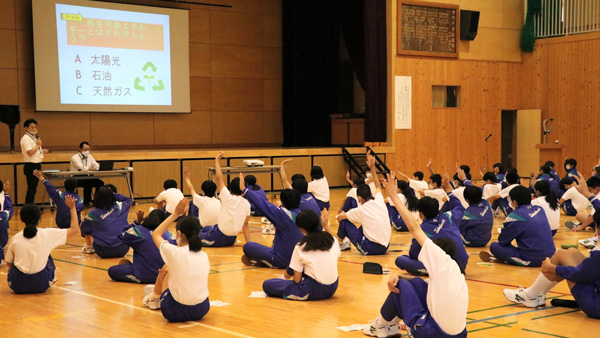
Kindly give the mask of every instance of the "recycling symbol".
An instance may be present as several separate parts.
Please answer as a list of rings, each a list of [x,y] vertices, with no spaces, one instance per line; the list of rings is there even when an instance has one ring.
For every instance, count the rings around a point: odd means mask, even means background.
[[[146,87],[150,87],[155,91],[161,91],[165,88],[161,79],[157,81],[155,75],[154,75],[157,71],[157,67],[151,62],[147,62],[142,69],[144,73],[143,80],[137,77],[134,82],[134,89],[141,91],[145,91]],[[151,72],[147,69],[151,68]]]

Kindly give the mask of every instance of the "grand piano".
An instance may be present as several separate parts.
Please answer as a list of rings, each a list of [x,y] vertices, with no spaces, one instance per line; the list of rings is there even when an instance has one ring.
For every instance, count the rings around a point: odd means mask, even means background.
[[[20,123],[20,106],[16,105],[0,105],[0,122],[8,124],[10,133],[10,149],[12,153],[14,150],[14,136],[15,126]]]

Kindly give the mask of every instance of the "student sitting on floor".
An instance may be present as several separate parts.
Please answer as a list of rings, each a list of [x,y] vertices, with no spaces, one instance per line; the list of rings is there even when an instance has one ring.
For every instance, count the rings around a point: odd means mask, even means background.
[[[559,202],[554,191],[551,190],[551,187],[549,182],[545,180],[539,180],[534,185],[534,193],[536,197],[531,203],[533,205],[539,206],[543,208],[548,220],[551,231],[553,236],[555,235],[559,227],[560,223],[560,213]]]
[[[292,161],[292,159],[287,159],[282,161],[280,165],[280,174],[284,189],[295,189],[301,194],[301,198],[299,207],[300,211],[309,210],[313,210],[318,216],[320,220],[321,216],[321,210],[313,195],[310,193],[308,193],[308,182],[303,178],[301,178],[295,175],[291,177],[296,177],[291,183],[287,177],[285,168],[286,164]],[[328,231],[330,229],[325,229]]]
[[[72,196],[77,201],[76,206],[78,221],[81,222],[81,212],[84,208],[85,205],[82,198],[78,196],[76,191],[77,185],[77,180],[70,178],[65,180],[64,183],[65,191],[62,192],[55,188],[55,186],[46,179],[42,172],[38,170],[34,170],[34,176],[41,180],[45,187],[49,196],[56,206],[56,214],[55,221],[58,228],[68,228],[70,225],[70,218],[71,220],[70,210],[65,203],[66,196]]]
[[[108,269],[108,274],[111,279],[115,281],[139,283],[151,283],[155,282],[158,276],[158,271],[164,264],[159,251],[152,239],[152,232],[167,218],[163,210],[155,209],[144,220],[144,213],[141,209],[136,212],[137,217],[136,221],[125,228],[118,238],[133,249],[133,263],[128,259],[122,259],[118,265],[113,266]],[[162,237],[166,240],[171,240],[171,235],[167,230]]]
[[[414,194],[413,190],[409,186],[407,182],[399,179],[396,193],[400,199],[409,210],[417,222],[420,222],[419,214],[418,209],[418,200]],[[392,200],[388,198],[386,202],[389,217],[393,228],[398,231],[408,231],[406,223],[402,218],[395,207]]]
[[[564,163],[564,167],[566,171],[566,173],[565,177],[568,177],[572,179],[576,182],[578,182],[578,172],[576,168],[577,164],[576,160],[571,158],[567,158]]]
[[[507,188],[507,187],[511,184],[506,181],[506,173],[505,166],[501,163],[495,163],[493,166],[493,172],[496,176],[497,182],[501,184],[503,189]]]
[[[547,181],[550,185],[551,190],[556,194],[558,193],[559,188],[560,180],[556,180],[552,175],[550,166],[545,165],[541,167],[540,166],[540,171],[536,177],[533,172],[531,175],[530,186],[532,189],[537,180],[542,180]]]
[[[282,206],[278,207],[268,201],[252,190],[245,189],[242,183],[240,188],[244,191],[243,196],[261,210],[276,229],[275,235],[272,246],[268,247],[255,242],[247,242],[243,247],[244,256],[242,256],[242,262],[247,265],[258,266],[265,266],[275,268],[287,268],[289,264],[295,245],[303,238],[303,235],[295,224],[295,219],[300,211],[299,207],[301,197],[299,192],[294,189],[286,189],[282,190],[280,196]],[[243,182],[242,178],[239,182]]]
[[[22,207],[20,213],[21,221],[26,224],[24,230],[14,235],[7,248],[6,261],[9,269],[7,276],[8,285],[16,294],[23,294],[44,293],[56,280],[56,269],[50,252],[58,246],[66,244],[67,236],[79,233],[79,222],[76,215],[76,203],[72,196],[67,196],[65,201],[71,212],[71,226],[67,229],[43,228],[37,228],[41,214],[39,207],[29,204]]]
[[[82,250],[85,253],[90,254],[95,253],[102,258],[110,258],[123,257],[129,250],[129,246],[121,242],[118,237],[127,225],[127,218],[132,203],[131,199],[117,193],[113,193],[112,189],[105,185],[96,190],[94,201],[94,209],[90,210],[81,224],[81,233],[85,240],[85,244]]]
[[[14,213],[12,201],[8,193],[10,189],[10,182],[8,181],[4,182],[0,181],[0,247],[0,264],[4,257],[4,249],[7,243],[9,238],[8,234],[9,222],[12,218]]]
[[[600,227],[596,226],[598,224],[595,220],[594,216],[597,212],[598,207],[600,207],[600,199],[598,199],[598,194],[594,194],[595,190],[589,188],[588,184],[592,178],[598,179],[598,177],[593,176],[585,182],[582,179],[583,176],[580,173],[579,177],[579,181],[585,183],[577,186],[579,192],[589,199],[592,203],[594,209],[590,217],[592,217],[592,222],[586,221],[586,223],[589,223],[588,226],[595,228],[595,233],[593,237],[585,239],[578,240],[579,244],[589,249],[594,249],[598,243],[599,239]]]
[[[502,189],[502,184],[497,182],[497,180],[496,175],[495,175],[491,172],[486,172],[483,176],[483,180],[485,183],[482,188],[482,198],[487,200],[490,197],[494,195],[499,193]]]
[[[419,193],[420,190],[427,190],[429,186],[427,182],[423,180],[424,176],[423,172],[419,171],[417,171],[413,173],[413,177],[412,179],[405,174],[401,172],[399,170],[395,173],[405,180],[408,181],[409,186],[413,191],[415,195],[418,199],[422,197]]]
[[[490,262],[505,262],[513,265],[531,267],[539,267],[544,260],[554,254],[555,250],[555,245],[553,241],[549,223],[545,213],[542,207],[531,205],[531,195],[529,189],[519,186],[512,189],[510,193],[511,207],[515,210],[508,215],[504,222],[503,227],[497,242],[491,243],[490,248],[491,253],[484,251],[480,252],[480,257],[483,261]],[[511,245],[511,243],[515,239],[517,243],[517,247]]]
[[[578,222],[568,221],[564,223],[566,227],[575,231],[583,231],[587,226],[595,227],[595,223],[593,221],[593,215],[588,213],[587,209],[589,205],[589,201],[580,193],[576,183],[574,182],[566,192],[562,196],[559,202],[562,206],[563,211],[570,216],[575,215]],[[578,181],[581,183],[586,183],[586,186],[590,193],[597,196],[600,192],[600,177],[592,176],[585,182]]]
[[[506,176],[506,181],[509,185],[496,194],[489,197],[487,199],[491,204],[493,209],[495,210],[499,207],[506,217],[509,214],[513,211],[508,200],[509,192],[514,188],[520,185],[520,178],[518,174],[514,172],[509,172]]]
[[[577,248],[562,249],[558,251],[550,258],[546,258],[541,266],[541,271],[532,285],[528,288],[521,287],[515,290],[504,289],[504,296],[510,301],[533,308],[546,305],[546,293],[562,281],[566,280],[570,290],[579,308],[588,316],[592,318],[600,319],[600,294],[596,291],[600,289],[600,247],[595,247],[586,258]],[[591,200],[592,204],[597,211],[600,209],[600,201],[588,191],[584,178],[580,174],[579,179],[582,184],[582,193]],[[595,212],[594,219],[596,223],[600,222],[600,212]]]
[[[180,200],[184,197],[182,192],[177,187],[177,183],[174,179],[169,179],[164,181],[163,187],[164,189],[154,200],[154,204],[156,204],[158,209],[163,209],[166,213],[167,217],[173,213],[175,207]]]
[[[492,208],[488,201],[482,198],[482,191],[478,187],[472,186],[467,186],[464,190],[464,196],[469,206],[464,212],[463,218],[460,221],[459,228],[463,242],[466,247],[484,247],[490,241],[493,227],[493,213]]]
[[[560,178],[555,169],[555,163],[552,161],[546,161],[544,165],[549,167],[550,169],[550,175],[555,181],[559,182],[560,180]]]
[[[311,168],[310,177],[311,175],[311,182],[308,183],[308,192],[313,194],[315,198],[320,210],[327,209],[328,211],[330,207],[329,198],[330,200],[330,195],[328,182],[326,177],[324,176],[322,168],[319,166],[315,166]]]
[[[442,187],[441,188],[442,182],[442,176],[438,174],[432,174],[429,179],[429,190],[419,190],[418,192],[420,196],[426,196],[431,197],[437,200],[439,206],[439,210],[442,210],[444,204],[448,201],[448,197],[446,193]]]
[[[373,156],[367,155],[367,164],[371,169],[376,187],[377,191],[374,198],[371,192],[371,188],[365,184],[358,186],[357,191],[359,205],[357,208],[350,210],[346,213],[342,212],[335,218],[339,221],[339,226],[337,234],[341,251],[349,250],[353,243],[360,253],[364,255],[381,255],[386,253],[389,246],[391,235],[390,221],[386,205],[383,196],[380,191],[380,183],[377,177],[375,165],[375,160]],[[356,227],[355,223],[362,224],[360,228]],[[392,195],[396,193],[395,187]]]
[[[216,198],[215,193],[216,195],[217,185],[211,180],[205,180],[201,185],[202,195],[197,194],[191,181],[189,169],[187,167],[183,167],[183,173],[184,179],[192,197],[192,202],[189,206],[188,214],[199,218],[201,225],[205,226],[209,226],[217,224],[219,215],[221,208],[221,204],[220,200]]]
[[[215,174],[214,178],[221,203],[221,207],[218,219],[218,224],[212,226],[208,225],[203,227],[200,233],[200,237],[204,246],[219,247],[234,246],[238,233],[243,232],[246,242],[250,242],[250,231],[248,225],[248,220],[250,216],[250,203],[242,197],[242,190],[240,190],[240,178],[232,179],[228,190],[225,184],[220,164],[220,159],[225,155],[222,151],[215,157]],[[259,197],[266,201],[266,195],[258,190],[253,190]]]
[[[158,276],[152,291],[145,296],[143,301],[144,305],[152,309],[160,309],[164,317],[170,322],[180,322],[200,320],[207,314],[210,308],[208,285],[208,277],[210,270],[210,264],[207,254],[202,251],[202,244],[199,238],[199,234],[201,227],[198,218],[191,216],[184,216],[189,202],[183,198],[175,208],[174,213],[158,226],[151,235],[155,245],[159,248],[161,256],[165,263]],[[169,226],[176,222],[176,246],[163,238]]]
[[[457,251],[456,260],[460,266],[461,270],[465,272],[469,257],[463,244],[459,228],[459,222],[463,217],[464,209],[457,198],[452,193],[452,189],[447,180],[443,180],[444,189],[449,193],[450,212],[440,213],[437,199],[426,196],[420,199],[418,205],[420,216],[423,220],[420,228],[433,240],[444,238],[449,238],[454,242]],[[409,251],[409,255],[402,255],[398,257],[395,262],[396,266],[412,274],[419,275],[426,275],[425,266],[418,259],[421,250],[421,246],[417,240],[413,238]]]
[[[375,337],[387,337],[401,334],[400,328],[403,320],[409,335],[416,338],[423,337],[467,337],[466,322],[468,306],[468,290],[463,271],[457,259],[457,250],[452,239],[444,238],[433,240],[411,219],[406,223],[415,240],[422,248],[418,257],[429,273],[429,278],[427,282],[420,278],[403,275],[393,275],[388,282],[389,294],[380,311],[380,315],[369,325],[364,326],[364,334]],[[410,219],[410,213],[394,195],[394,204],[398,207],[398,211],[405,219]],[[396,185],[393,175],[388,175],[386,186],[389,192]]]
[[[321,230],[321,218],[311,210],[304,210],[298,214],[295,221],[301,232],[305,235],[295,247],[291,259],[288,270],[284,276],[288,278],[293,276],[292,280],[282,279],[268,279],[263,284],[263,290],[270,297],[280,297],[290,300],[319,300],[331,298],[337,290],[338,280],[337,261],[341,254],[338,242],[330,233]]]
[[[352,181],[350,179],[350,174],[348,170],[346,176],[347,181],[351,184],[352,188],[348,192],[342,204],[342,207],[338,210],[338,214],[342,212],[347,212],[352,209],[356,208],[358,205],[358,198],[356,192],[358,185],[365,184],[365,180],[362,178],[357,178]]]
[[[265,192],[261,186],[257,184],[257,180],[255,176],[253,175],[246,175],[244,178],[245,182],[245,186],[249,189],[251,189],[263,195],[266,200],[267,198],[266,194]],[[253,216],[260,217],[265,216],[262,214],[251,204],[251,215]]]

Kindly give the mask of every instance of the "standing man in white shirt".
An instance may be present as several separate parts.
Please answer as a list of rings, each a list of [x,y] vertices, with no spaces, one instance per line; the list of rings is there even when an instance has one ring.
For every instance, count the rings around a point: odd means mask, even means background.
[[[24,123],[25,133],[20,141],[21,150],[24,157],[25,166],[23,170],[27,180],[27,191],[25,201],[26,204],[33,204],[35,200],[35,196],[39,180],[33,173],[36,169],[41,171],[41,163],[43,160],[44,154],[48,153],[48,149],[42,149],[42,142],[37,133],[37,121],[34,119],[27,119]]]
[[[99,169],[99,165],[90,153],[90,144],[86,141],[82,141],[79,146],[79,151],[77,154],[73,155],[70,161],[70,171],[96,171]],[[84,191],[84,205],[89,205],[92,201],[92,188],[96,189],[104,185],[103,181],[97,178],[89,179],[78,179],[77,187],[83,187]]]

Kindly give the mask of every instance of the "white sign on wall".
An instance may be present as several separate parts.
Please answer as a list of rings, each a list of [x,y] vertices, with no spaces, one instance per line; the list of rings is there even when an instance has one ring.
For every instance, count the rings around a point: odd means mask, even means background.
[[[412,85],[410,76],[395,76],[395,129],[412,129],[412,103],[411,99],[412,95]]]

